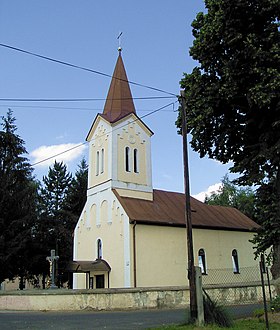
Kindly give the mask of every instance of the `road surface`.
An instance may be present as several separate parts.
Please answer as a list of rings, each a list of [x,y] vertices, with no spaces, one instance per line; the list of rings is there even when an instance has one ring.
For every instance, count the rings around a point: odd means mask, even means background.
[[[72,330],[101,329],[119,329],[123,330],[128,329],[132,330],[137,329],[148,329],[152,327],[159,327],[164,325],[177,324],[183,324],[188,318],[187,310],[183,309],[171,310],[147,310],[112,312],[81,311],[57,312],[52,312],[48,311],[44,312],[14,311],[0,311],[0,330],[17,330],[22,329],[45,330],[54,329],[61,330],[68,329]],[[260,307],[259,305],[243,305],[237,306],[230,309],[234,317],[241,317],[250,316],[254,310]]]

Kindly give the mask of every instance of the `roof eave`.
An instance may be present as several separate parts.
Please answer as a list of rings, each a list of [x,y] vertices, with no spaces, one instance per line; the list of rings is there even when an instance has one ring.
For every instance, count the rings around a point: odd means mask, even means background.
[[[170,221],[160,221],[162,222],[155,221],[130,219],[129,222],[130,224],[149,225],[163,226],[172,227],[178,227],[185,228],[186,224],[181,223],[177,223]],[[193,225],[192,228],[195,229],[201,229],[216,230],[231,231],[246,232],[250,232],[255,233],[259,230],[256,228],[250,228],[252,229],[246,228],[231,227],[221,226],[217,226],[197,225]]]

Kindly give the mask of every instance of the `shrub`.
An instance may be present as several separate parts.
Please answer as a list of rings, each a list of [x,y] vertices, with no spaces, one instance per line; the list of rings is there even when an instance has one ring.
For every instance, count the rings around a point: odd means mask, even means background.
[[[279,295],[275,297],[272,301],[270,305],[271,309],[272,310],[278,312],[280,312],[280,297]]]
[[[253,316],[257,318],[261,318],[264,314],[264,309],[260,308],[262,309],[257,309],[253,311]]]
[[[213,301],[205,291],[204,290],[204,295],[203,299],[204,305],[204,313],[205,323],[208,324],[216,324],[221,327],[230,327],[234,324],[229,314],[224,307],[217,302],[218,301]]]

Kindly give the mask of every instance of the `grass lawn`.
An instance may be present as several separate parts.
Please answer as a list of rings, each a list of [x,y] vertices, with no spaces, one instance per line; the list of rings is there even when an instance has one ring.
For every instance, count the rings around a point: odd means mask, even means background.
[[[251,318],[250,319],[246,319],[238,320],[234,321],[234,326],[229,328],[222,328],[216,325],[208,325],[204,327],[200,327],[193,325],[177,325],[150,329],[153,330],[188,330],[219,330],[224,329],[233,330],[265,330],[266,328],[265,322],[263,319]],[[278,313],[270,316],[269,326],[270,330],[280,330],[280,314]]]

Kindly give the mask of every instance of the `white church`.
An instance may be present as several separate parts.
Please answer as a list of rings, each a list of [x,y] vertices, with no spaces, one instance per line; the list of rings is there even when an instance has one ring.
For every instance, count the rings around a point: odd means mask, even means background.
[[[74,259],[72,265],[73,289],[119,288],[173,286],[187,285],[187,252],[185,214],[185,196],[181,193],[158,190],[153,189],[152,182],[151,153],[151,140],[153,133],[137,115],[122,58],[121,50],[118,57],[103,112],[95,117],[86,139],[89,144],[89,168],[87,200],[74,232]],[[252,244],[248,241],[253,237],[257,224],[234,208],[207,205],[191,197],[191,207],[195,264],[201,267],[203,275],[207,278],[209,269],[228,269],[235,277],[236,282],[243,281],[243,268],[257,266],[258,261],[254,260]]]

